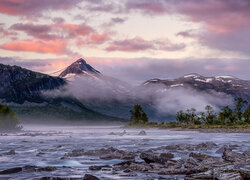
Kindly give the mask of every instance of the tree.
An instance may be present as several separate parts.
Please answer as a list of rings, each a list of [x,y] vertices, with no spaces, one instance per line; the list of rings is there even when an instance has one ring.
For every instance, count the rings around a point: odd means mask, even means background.
[[[7,131],[20,130],[22,128],[19,124],[19,121],[14,112],[7,106],[1,105],[0,103],[0,131]]]
[[[148,121],[148,117],[144,111],[142,114],[142,117],[141,118],[143,123],[147,123]]]
[[[229,106],[225,106],[222,110],[223,111],[219,113],[219,121],[222,123],[220,124],[234,123],[235,121],[235,117],[233,111]]]
[[[177,121],[181,123],[191,124],[189,123],[196,124],[200,124],[200,122],[199,118],[196,113],[196,109],[192,108],[191,109],[187,109],[186,112],[183,112],[182,110],[178,112],[177,111],[176,117]]]
[[[186,112],[185,114],[182,110],[180,111],[178,111],[176,115],[177,122],[181,123],[185,123],[188,124],[188,120],[186,116]]]
[[[140,105],[135,105],[133,109],[131,111],[130,109],[131,116],[130,118],[132,123],[138,124],[139,123],[147,123],[148,121],[148,117]]]
[[[215,124],[217,120],[217,115],[213,109],[213,107],[209,105],[208,104],[205,108],[206,112],[205,113],[205,118],[204,116],[205,123],[210,124]]]
[[[242,121],[243,114],[243,110],[244,108],[248,103],[248,102],[244,100],[240,97],[238,98],[236,98],[234,104],[235,102],[235,113],[237,120]]]
[[[194,108],[190,108],[192,109],[187,109],[186,112],[188,120],[189,123],[196,124],[196,123],[198,119],[197,115],[196,114],[196,109]]]
[[[244,120],[246,123],[250,123],[250,105],[248,105],[245,110],[243,114]]]

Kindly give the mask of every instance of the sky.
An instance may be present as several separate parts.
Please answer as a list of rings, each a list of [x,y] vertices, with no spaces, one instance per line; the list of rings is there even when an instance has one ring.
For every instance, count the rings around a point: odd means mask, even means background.
[[[132,82],[141,82],[153,78],[175,78],[190,73],[198,73],[205,76],[224,75],[232,75],[244,79],[250,80],[250,0],[244,0],[127,0],[45,0],[41,1],[29,0],[0,0],[0,63],[20,66],[44,73],[50,73],[64,68],[80,58],[84,58],[88,63],[104,74]]]

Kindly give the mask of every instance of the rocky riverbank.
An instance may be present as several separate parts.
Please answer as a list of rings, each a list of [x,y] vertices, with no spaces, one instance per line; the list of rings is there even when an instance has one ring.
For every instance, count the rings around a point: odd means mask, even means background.
[[[190,125],[180,126],[174,126],[166,124],[165,125],[159,124],[148,124],[144,125],[140,124],[141,125],[134,125],[124,126],[127,128],[143,129],[151,129],[149,128],[156,129],[163,129],[175,131],[195,131],[207,133],[250,133],[250,126],[212,126],[194,126]]]
[[[235,145],[224,146],[220,146],[212,142],[205,142],[207,143],[193,144],[179,144],[163,146],[148,149],[142,152],[141,151],[129,152],[117,149],[113,147],[90,150],[85,151],[84,149],[75,149],[65,154],[60,159],[69,159],[73,157],[90,156],[95,156],[101,159],[106,160],[119,159],[124,161],[110,165],[95,165],[89,166],[89,170],[94,171],[109,171],[123,177],[136,177],[138,173],[152,174],[153,175],[158,174],[159,176],[164,175],[179,177],[187,180],[200,179],[217,179],[224,180],[233,179],[237,180],[248,179],[250,178],[250,153],[249,149],[240,153],[237,151],[242,151],[239,146]],[[50,172],[54,171],[58,168],[49,166],[45,167],[40,167],[27,165],[23,167],[16,167],[0,171],[0,175],[12,174],[22,172],[39,172],[43,171]],[[98,178],[89,174],[85,174],[85,176],[79,179],[97,180]],[[12,150],[7,153],[0,155],[0,156],[9,155],[14,155],[16,151]],[[53,179],[54,177],[42,177],[41,180]],[[211,151],[215,151],[215,156],[208,155]],[[60,178],[56,177],[58,179],[69,179],[67,178]],[[63,168],[73,168],[64,166]],[[148,179],[154,179],[153,177]],[[42,154],[37,154],[38,156]]]
[[[136,177],[138,172],[147,174],[170,175],[180,176],[181,177],[188,180],[195,179],[226,179],[224,180],[233,179],[246,179],[250,178],[250,151],[248,150],[241,153],[237,152],[239,150],[239,146],[235,145],[231,146],[219,146],[212,142],[207,142],[194,145],[195,144],[180,144],[164,146],[159,147],[146,150],[143,152],[138,151],[136,152],[128,152],[117,149],[113,147],[87,151],[79,150],[74,150],[66,154],[63,158],[67,157],[67,158],[86,155],[97,156],[101,159],[120,159],[125,161],[111,165],[104,165],[100,166],[96,165],[88,167],[92,171],[111,171],[116,174],[120,174],[121,176]],[[215,151],[216,156],[207,155],[208,152]]]
[[[249,138],[241,134],[224,134],[185,132],[163,130],[155,129],[146,129],[142,130],[136,129],[131,129],[121,130],[120,128],[112,129],[102,129],[102,132],[89,130],[86,126],[87,133],[82,130],[77,132],[65,132],[61,131],[45,133],[45,132],[20,134],[14,135],[7,134],[0,139],[1,146],[0,155],[0,179],[17,179],[64,180],[72,179],[74,180],[83,179],[87,180],[128,179],[181,179],[192,180],[197,179],[242,180],[250,178],[250,155]]]

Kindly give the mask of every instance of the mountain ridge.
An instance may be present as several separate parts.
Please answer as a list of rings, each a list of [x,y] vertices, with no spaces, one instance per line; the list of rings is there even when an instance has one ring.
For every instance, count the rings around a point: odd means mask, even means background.
[[[196,73],[192,73],[180,77],[175,79],[157,79],[159,78],[152,79],[147,81],[142,84],[143,86],[162,85],[166,88],[187,88],[189,87],[195,89],[199,91],[205,91],[214,90],[218,92],[222,92],[228,94],[229,94],[235,97],[239,97],[246,98],[249,102],[250,100],[250,81],[248,80],[243,80],[233,76],[211,76],[207,77]]]
[[[50,96],[46,96],[43,91],[51,91],[59,89],[64,87],[67,83],[66,79],[59,77],[53,77],[46,74],[41,73],[33,71],[17,66],[12,66],[8,65],[0,64],[0,103],[9,105],[21,119],[39,119],[45,121],[52,119],[85,120],[99,120],[122,121],[125,119],[118,118],[100,113],[90,109],[84,106],[78,99],[67,96],[63,97],[58,97],[54,95]]]

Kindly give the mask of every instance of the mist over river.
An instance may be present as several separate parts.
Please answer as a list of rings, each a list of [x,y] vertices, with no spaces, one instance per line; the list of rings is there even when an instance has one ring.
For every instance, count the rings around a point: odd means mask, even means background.
[[[172,153],[171,162],[179,162],[179,160],[191,157],[189,152],[198,153],[203,153],[209,156],[218,157],[222,156],[223,151],[217,151],[222,147],[227,147],[233,149],[233,152],[242,153],[249,153],[250,149],[250,133],[205,133],[193,131],[178,131],[163,129],[144,129],[126,128],[119,126],[37,126],[25,125],[22,132],[5,134],[0,134],[0,179],[38,179],[52,177],[79,179],[83,178],[85,174],[90,174],[101,179],[146,179],[171,178],[184,179],[186,173],[178,174],[168,174],[160,173],[154,169],[145,171],[129,167],[130,171],[122,169],[118,163],[127,161],[133,157],[135,162],[141,166],[145,163],[141,155],[142,152],[153,153],[157,154],[162,153]],[[1,173],[1,171],[17,167],[22,167],[20,171],[12,173]],[[92,166],[101,166],[95,170],[88,168]],[[98,151],[103,148],[105,150]],[[89,151],[91,150],[99,150],[97,151]],[[51,167],[46,169],[45,167]]]

